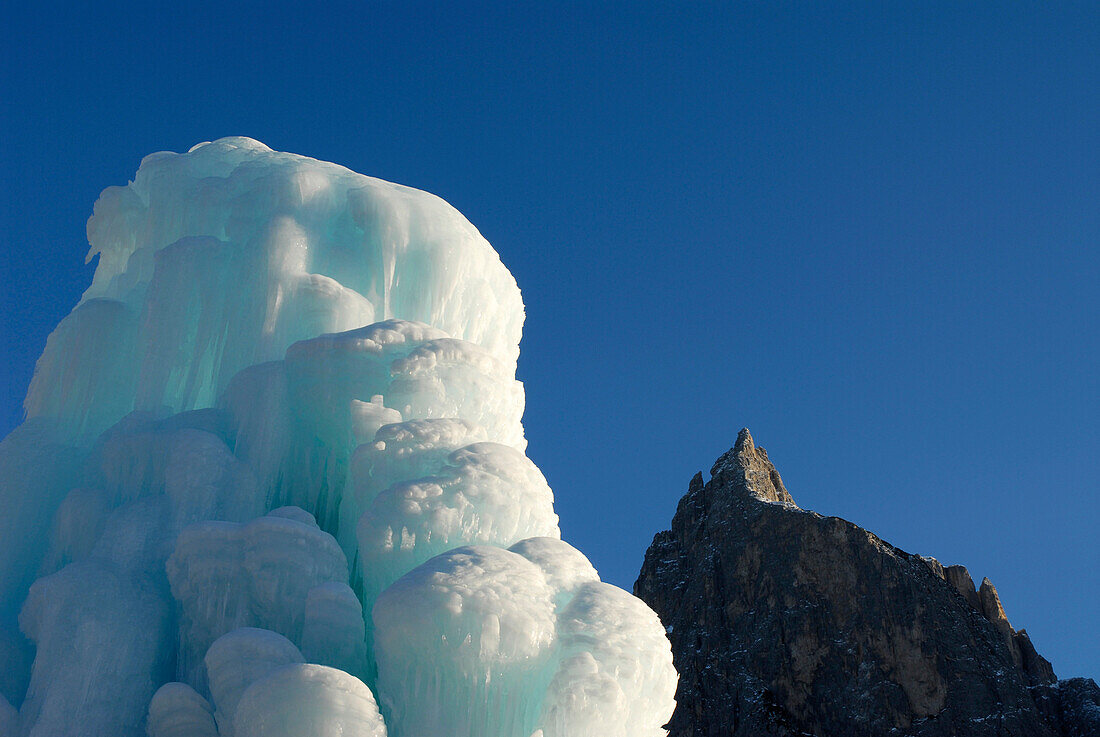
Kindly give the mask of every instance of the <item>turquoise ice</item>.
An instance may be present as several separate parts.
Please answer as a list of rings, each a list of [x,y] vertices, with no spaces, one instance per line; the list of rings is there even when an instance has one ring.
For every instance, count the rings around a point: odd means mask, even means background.
[[[92,285],[49,338],[25,400],[27,419],[0,446],[0,737],[315,737],[658,737],[673,710],[676,681],[668,642],[656,615],[635,597],[602,582],[584,555],[561,540],[552,490],[525,452],[523,386],[514,379],[524,314],[519,288],[493,248],[461,214],[434,195],[360,175],[340,166],[273,150],[249,138],[228,138],[146,158],[131,183],[103,191],[88,224],[90,256],[100,255]]]

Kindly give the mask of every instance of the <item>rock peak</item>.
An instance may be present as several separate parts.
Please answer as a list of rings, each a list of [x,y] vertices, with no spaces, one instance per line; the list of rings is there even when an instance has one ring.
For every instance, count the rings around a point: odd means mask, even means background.
[[[1100,734],[1100,688],[1089,678],[1058,682],[1049,662],[1040,656],[1026,634],[1012,630],[993,584],[985,578],[977,591],[968,569],[905,552],[841,518],[799,512],[790,499],[765,450],[756,446],[748,430],[740,430],[736,444],[715,462],[709,482],[696,473],[667,531],[656,534],[633,591],[658,614],[671,643],[679,680],[676,711],[667,727],[670,737],[771,737],[803,735],[942,737],[1075,737]]]
[[[743,452],[755,453],[755,444],[748,428],[744,427],[739,432],[733,449],[734,453],[739,454]]]
[[[733,489],[742,490],[760,501],[786,504],[797,506],[784,485],[778,472],[770,461],[765,448],[756,446],[748,428],[742,428],[733,447],[717,459],[711,470],[711,477],[720,477],[731,485]]]

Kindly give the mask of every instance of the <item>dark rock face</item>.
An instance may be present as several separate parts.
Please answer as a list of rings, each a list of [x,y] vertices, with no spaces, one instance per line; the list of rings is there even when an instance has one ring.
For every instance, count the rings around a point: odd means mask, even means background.
[[[967,601],[975,610],[982,611],[982,605],[977,593],[976,588],[970,575],[966,567],[962,565],[951,565],[944,568],[944,577]]]
[[[1051,724],[1056,726],[1064,737],[1095,737],[1100,734],[1100,688],[1094,680],[1086,678],[1072,678],[1058,682],[1056,687],[1041,687],[1036,689],[1036,700]]]
[[[765,735],[871,736],[880,735],[1039,737],[1100,734],[1099,690],[1090,679],[1057,682],[1049,663],[1037,654],[1025,632],[1013,630],[988,579],[977,591],[967,570],[901,551],[851,522],[798,509],[764,450],[755,446],[747,430],[742,430],[734,448],[718,459],[707,482],[697,473],[679,504],[670,530],[655,535],[634,591],[658,613],[669,634],[680,679],[677,709],[669,725],[671,737],[755,737]]]

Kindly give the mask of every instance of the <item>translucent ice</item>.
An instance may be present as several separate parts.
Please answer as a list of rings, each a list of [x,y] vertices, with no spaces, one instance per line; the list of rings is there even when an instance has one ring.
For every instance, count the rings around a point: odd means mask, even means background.
[[[18,722],[19,718],[18,711],[2,696],[0,696],[0,737],[17,737],[18,731]]]
[[[157,691],[149,705],[146,729],[149,737],[219,737],[211,706],[208,701],[186,684],[175,682],[171,682],[164,685]]]
[[[205,682],[200,663],[216,639],[240,627],[260,627],[280,634],[300,644],[308,596],[312,587],[329,582],[347,582],[348,575],[345,557],[333,538],[319,529],[310,514],[295,508],[280,508],[245,525],[211,521],[197,523],[183,530],[167,563],[168,578],[180,612],[179,672],[184,681],[200,688]]]
[[[251,365],[280,357],[292,342],[392,318],[421,321],[484,348],[514,368],[524,314],[518,288],[494,250],[462,215],[434,195],[360,175],[336,165],[273,150],[249,138],[227,138],[195,146],[186,155],[163,152],[145,157],[132,183],[104,190],[88,223],[89,257],[100,255],[94,279],[77,309],[55,331],[42,357],[26,401],[28,416],[55,416],[81,437],[93,437],[132,409],[153,409],[164,404],[178,411],[213,405],[233,374]]]
[[[0,443],[0,543],[0,665],[0,693],[16,705],[23,699],[34,650],[19,630],[17,617],[49,545],[49,533],[55,508],[60,505],[77,478],[83,454],[65,443],[53,423],[42,420],[31,420],[18,427]]]
[[[92,560],[69,565],[59,572],[36,581],[19,617],[22,629],[38,646],[32,674],[21,712],[25,734],[34,737],[134,734],[140,729],[144,710],[157,687],[171,676],[168,648],[171,638],[169,604],[163,592],[112,564]]]
[[[230,383],[221,401],[239,428],[235,440],[238,455],[257,470],[269,504],[296,505],[311,509],[326,529],[336,528],[350,459],[358,445],[370,441],[389,424],[406,420],[450,418],[478,427],[478,436],[523,449],[526,443],[520,421],[524,404],[522,387],[514,378],[514,371],[477,345],[450,338],[440,330],[418,323],[390,320],[343,333],[326,335],[292,344],[283,361],[269,362],[244,370]],[[350,556],[353,552],[355,516],[344,513],[346,531],[340,536]]]
[[[331,666],[358,676],[362,674],[366,665],[367,650],[362,606],[348,584],[330,582],[313,587],[307,594],[301,649],[308,662]]]
[[[676,678],[664,632],[652,611],[628,593],[602,583],[585,556],[561,540],[550,486],[525,454],[523,386],[514,378],[524,309],[515,282],[493,249],[456,210],[432,195],[362,176],[333,164],[271,150],[250,138],[231,138],[145,158],[132,183],[104,190],[87,225],[92,255],[100,255],[93,284],[49,338],[25,401],[28,419],[0,445],[0,737],[349,737],[659,737],[672,710]]]
[[[204,658],[209,682],[209,690],[216,708],[215,715],[219,730],[223,737],[234,734],[234,718],[241,698],[247,689],[256,681],[287,665],[304,662],[302,655],[296,646],[283,636],[267,630],[254,628],[241,628],[221,636],[209,647]]]

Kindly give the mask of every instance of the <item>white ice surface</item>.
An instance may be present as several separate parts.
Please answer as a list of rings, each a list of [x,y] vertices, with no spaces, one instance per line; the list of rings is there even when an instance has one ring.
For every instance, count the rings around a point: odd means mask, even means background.
[[[537,536],[559,537],[558,520],[553,511],[553,495],[542,474],[523,454],[507,446],[493,443],[476,443],[454,451],[436,465],[422,468],[422,476],[392,484],[377,495],[360,517],[357,532],[365,601],[370,607],[379,593],[405,573],[434,556],[463,545],[486,544],[504,547],[528,537]]]
[[[599,582],[594,570],[581,553],[560,540],[538,538],[519,542],[509,550],[493,547],[464,547],[439,555],[409,573],[384,591],[373,608],[379,694],[392,731],[400,735],[474,737],[481,735],[529,735],[541,729],[544,737],[606,736],[611,737],[659,737],[672,713],[677,678],[668,641],[656,615],[644,603],[621,589]]]
[[[378,664],[378,692],[393,733],[413,737],[446,734],[456,737],[487,735],[527,735],[533,731],[551,666],[555,642],[554,593],[537,566],[520,556],[495,547],[462,547],[443,554],[414,569],[383,592],[373,610],[375,652]]]
[[[237,737],[387,737],[387,729],[372,693],[360,680],[340,670],[315,664],[285,666],[252,685],[242,697],[236,713]]]

